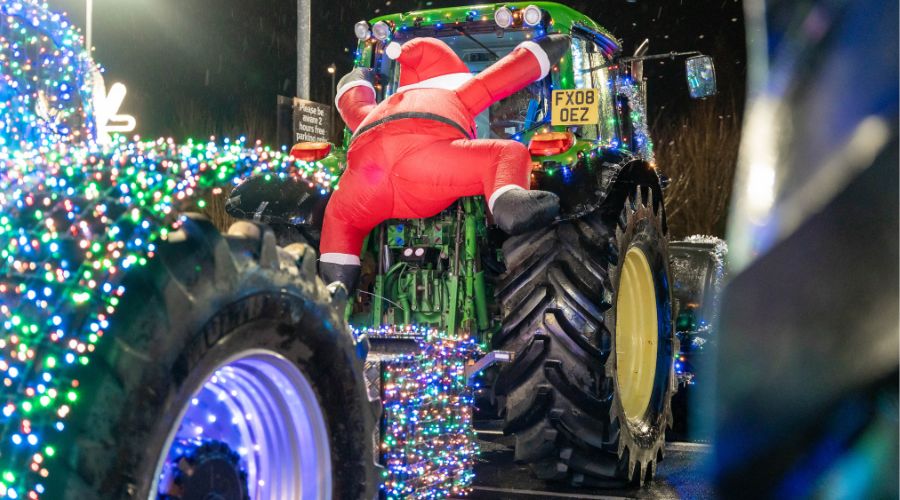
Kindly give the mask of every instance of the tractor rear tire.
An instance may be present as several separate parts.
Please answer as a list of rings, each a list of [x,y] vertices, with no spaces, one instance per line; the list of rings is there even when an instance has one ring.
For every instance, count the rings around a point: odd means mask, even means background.
[[[47,484],[48,498],[104,498],[173,499],[201,498],[374,498],[378,489],[373,442],[380,406],[368,398],[361,360],[342,316],[344,296],[332,297],[316,274],[316,251],[302,244],[279,248],[270,228],[240,220],[224,236],[204,217],[190,214],[159,248],[146,267],[133,269],[124,281],[126,291],[105,342],[79,377],[83,411],[76,412],[66,429],[70,436],[56,453],[64,467]],[[223,443],[220,436],[241,436],[237,443]],[[318,451],[311,455],[304,447],[313,446]]]
[[[620,195],[616,207],[603,207],[578,219],[564,221],[540,231],[509,238],[503,246],[507,269],[496,291],[504,319],[501,331],[492,338],[493,349],[516,352],[512,362],[501,370],[493,390],[504,417],[504,432],[515,435],[515,461],[528,464],[539,479],[566,482],[575,486],[616,487],[645,484],[655,475],[657,462],[663,457],[666,428],[672,426],[670,401],[674,388],[673,353],[677,351],[672,320],[666,235],[660,189],[639,188],[629,196]]]

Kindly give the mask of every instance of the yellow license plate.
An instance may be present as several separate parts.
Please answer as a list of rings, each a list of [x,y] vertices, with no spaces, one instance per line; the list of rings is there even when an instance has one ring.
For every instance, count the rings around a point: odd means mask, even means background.
[[[555,126],[591,125],[599,123],[599,93],[597,89],[574,89],[570,90],[554,90],[552,94],[552,109],[551,124]]]

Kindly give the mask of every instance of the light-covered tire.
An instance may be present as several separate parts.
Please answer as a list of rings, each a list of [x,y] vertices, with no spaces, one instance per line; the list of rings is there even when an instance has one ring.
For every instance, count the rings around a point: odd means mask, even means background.
[[[250,428],[255,419],[267,422],[240,436],[257,436],[240,472],[257,478],[249,487],[249,498],[279,498],[285,492],[292,498],[373,498],[377,491],[373,439],[380,406],[368,400],[361,361],[342,317],[342,304],[335,304],[316,274],[315,250],[302,244],[281,249],[269,228],[241,221],[226,235],[221,235],[205,217],[189,214],[146,267],[131,272],[124,282],[127,291],[96,359],[80,377],[85,410],[74,416],[66,431],[71,437],[56,451],[65,468],[47,484],[47,498],[181,498],[185,488],[166,479],[166,464],[179,437],[178,430],[203,402],[205,391],[225,387],[218,402],[240,406],[231,424]],[[199,453],[221,458],[247,452],[243,441],[224,446],[217,442],[200,444]],[[209,402],[209,427],[213,427],[218,410]],[[203,472],[212,475],[231,472],[227,468]],[[225,383],[225,377],[240,378],[240,382]],[[225,492],[242,497],[240,488]],[[268,481],[269,493],[257,486]],[[268,454],[261,462],[255,456]]]

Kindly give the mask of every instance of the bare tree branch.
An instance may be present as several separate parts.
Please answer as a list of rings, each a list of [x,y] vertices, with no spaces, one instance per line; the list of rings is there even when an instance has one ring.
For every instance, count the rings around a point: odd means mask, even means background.
[[[725,219],[730,198],[740,137],[740,122],[733,105],[724,110],[712,101],[698,103],[685,119],[672,123],[658,124],[655,131],[657,163],[662,172],[670,178],[670,184],[665,193],[668,224],[672,238],[679,238],[694,234],[723,235]]]

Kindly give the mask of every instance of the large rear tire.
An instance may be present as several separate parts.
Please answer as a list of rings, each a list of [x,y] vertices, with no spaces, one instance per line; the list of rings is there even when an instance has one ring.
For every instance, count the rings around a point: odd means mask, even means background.
[[[565,221],[540,231],[507,239],[503,247],[507,268],[496,291],[504,317],[503,328],[492,340],[494,349],[516,352],[514,361],[500,372],[494,389],[504,413],[506,433],[516,435],[515,460],[529,464],[539,478],[592,486],[618,486],[649,481],[655,474],[657,461],[662,458],[666,427],[671,425],[670,401],[674,388],[673,355],[676,349],[672,322],[667,249],[660,191],[643,187],[628,197],[619,196],[618,207],[607,206],[575,220]]]
[[[315,250],[302,244],[281,250],[269,228],[239,221],[234,235],[222,236],[208,220],[192,215],[159,249],[159,257],[125,278],[126,293],[112,324],[111,336],[79,379],[86,401],[66,430],[73,436],[59,452],[66,466],[48,486],[48,498],[135,498],[144,499],[230,498],[295,498],[300,499],[373,498],[377,490],[373,438],[379,406],[368,402],[362,363],[341,316],[342,304],[332,304],[332,298],[316,275]]]

